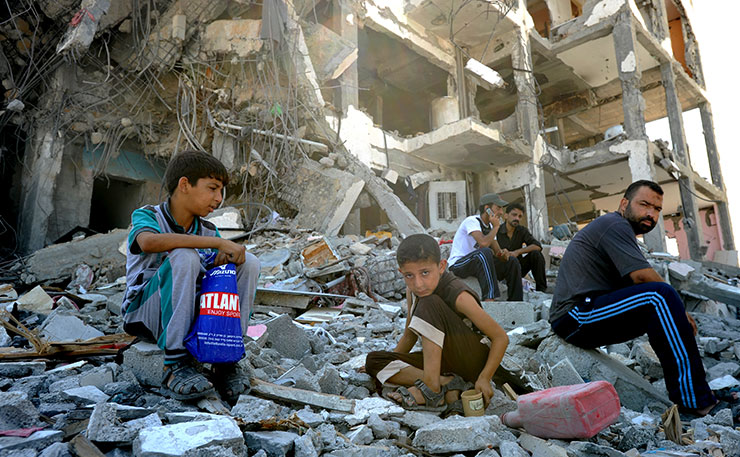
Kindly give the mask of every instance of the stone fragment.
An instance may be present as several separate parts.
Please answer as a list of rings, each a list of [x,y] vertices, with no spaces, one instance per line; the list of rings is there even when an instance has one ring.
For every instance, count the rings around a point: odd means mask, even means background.
[[[678,262],[671,262],[668,267],[670,276],[677,279],[680,281],[684,281],[688,279],[695,270],[696,269],[686,263]]]
[[[89,385],[66,390],[62,391],[62,397],[67,400],[73,401],[79,405],[93,404],[103,402],[109,399],[109,396],[96,387]]]
[[[663,372],[662,367],[656,354],[648,341],[639,341],[634,344],[629,358],[635,359],[644,372],[642,373],[652,379],[658,379],[663,377]]]
[[[29,449],[38,451],[46,448],[55,443],[62,441],[64,434],[62,431],[52,430],[41,430],[35,432],[28,437],[0,437],[0,455],[5,455],[8,451]]]
[[[105,335],[102,332],[93,327],[86,324],[76,316],[66,310],[58,309],[51,312],[39,328],[40,336],[50,342],[68,342],[81,341]]]
[[[578,457],[625,457],[625,454],[609,447],[590,442],[574,441],[569,444],[567,450],[569,456]]]
[[[294,457],[318,457],[319,453],[310,435],[306,434],[294,440]]]
[[[60,394],[66,390],[72,389],[80,387],[79,380],[79,376],[71,375],[73,376],[68,376],[53,382],[48,386],[48,391],[51,393],[58,393]]]
[[[240,455],[244,445],[244,436],[236,423],[233,419],[223,416],[213,420],[190,422],[142,429],[133,444],[134,454],[138,457],[159,457],[180,456],[190,450],[216,445],[233,449],[236,455]]]
[[[294,324],[290,316],[284,314],[270,321],[265,324],[268,331],[267,344],[271,347],[279,352],[282,356],[298,360],[311,351],[310,341],[305,331]]]
[[[320,369],[317,374],[318,381],[321,391],[325,393],[338,395],[341,394],[345,387],[345,384],[341,377],[339,371],[334,366],[327,364]]]
[[[358,425],[349,430],[346,435],[352,444],[359,445],[366,445],[370,444],[373,440],[373,433],[370,427],[366,425],[362,424],[363,425]]]
[[[94,386],[103,391],[106,385],[113,382],[113,372],[111,368],[107,366],[100,366],[87,371],[79,375],[79,382],[80,386]]]
[[[709,381],[709,385],[712,390],[720,390],[726,388],[734,387],[740,385],[740,381],[732,376],[726,375]]]
[[[298,418],[310,427],[314,428],[324,422],[324,417],[320,414],[315,413],[308,407],[300,410],[295,413]]]
[[[439,421],[439,416],[430,412],[412,411],[405,411],[403,415],[400,418],[400,423],[414,430],[417,430],[431,424]]]
[[[525,325],[534,323],[535,319],[534,304],[527,302],[517,302],[483,301],[482,304],[484,310],[498,323],[504,328],[509,329]]]
[[[499,446],[499,450],[502,457],[529,457],[529,454],[523,449],[514,441],[502,441]]]
[[[247,395],[241,395],[238,400],[236,405],[232,409],[231,414],[241,419],[246,423],[249,424],[259,423],[261,421],[266,421],[279,415],[281,408],[279,405],[271,401]]]
[[[353,243],[349,248],[353,255],[365,255],[369,254],[372,250],[372,247],[363,243]]]
[[[46,367],[45,362],[5,362],[0,364],[0,377],[17,378],[22,378],[22,377],[39,375],[45,371]]]
[[[531,454],[540,457],[567,457],[567,453],[565,449],[550,441],[545,440],[523,432],[519,438],[519,445]]]
[[[707,369],[707,375],[708,379],[712,380],[726,376],[730,376],[734,377],[740,375],[740,365],[734,362],[721,362]]]
[[[293,433],[281,431],[260,431],[256,432],[245,432],[244,436],[246,444],[249,449],[260,449],[265,451],[268,457],[285,457],[293,450],[294,442],[299,436]]]
[[[40,453],[37,457],[73,457],[73,456],[67,443],[58,442],[49,446]]]
[[[351,426],[366,422],[371,414],[376,414],[382,418],[386,418],[390,416],[399,416],[405,413],[404,409],[392,401],[377,397],[369,397],[355,401],[355,413],[345,416],[345,421]]]
[[[565,358],[554,365],[555,366],[550,367],[550,371],[552,378],[552,383],[553,387],[560,386],[579,384],[584,382],[581,377],[573,366],[569,359]]]
[[[246,449],[240,453],[235,453],[234,449],[227,447],[216,445],[212,446],[208,446],[203,448],[192,449],[187,451],[183,454],[183,457],[246,457]]]
[[[45,292],[41,286],[36,286],[17,300],[18,308],[22,310],[44,315],[49,315],[52,311],[54,303],[53,299]]]
[[[386,439],[398,433],[400,429],[400,424],[392,421],[385,421],[376,414],[371,414],[366,424],[371,428],[373,436],[374,436],[378,439]]]
[[[144,417],[123,422],[126,409],[114,403],[99,403],[95,407],[88,423],[87,432],[87,437],[92,441],[106,443],[128,444],[135,439],[140,430],[148,428],[159,427],[163,425],[157,414],[150,414]]]
[[[164,414],[168,424],[177,424],[186,422],[211,420],[215,419],[219,417],[219,415],[198,411],[187,411],[183,412],[175,412]]]
[[[0,392],[0,430],[7,430],[33,427],[39,425],[39,412],[30,400],[27,394],[22,392],[12,392]]]
[[[37,376],[30,376],[19,379],[15,382],[9,390],[9,392],[21,392],[26,394],[30,398],[37,398],[42,391],[46,388],[47,381],[45,376],[41,375]]]
[[[624,452],[634,448],[644,448],[654,441],[654,431],[642,427],[634,426],[630,426],[622,431],[622,437],[617,445],[617,449]]]
[[[129,368],[135,375],[138,381],[143,385],[156,387],[160,386],[163,375],[164,352],[156,345],[148,342],[138,342],[126,350],[123,357],[123,366]]]
[[[461,452],[480,450],[490,445],[497,446],[499,441],[496,431],[502,428],[500,419],[496,416],[466,417],[455,416],[436,422],[417,430],[412,445],[434,454],[438,453]]]
[[[5,328],[1,326],[0,327],[0,347],[7,347],[11,345],[12,341],[12,339],[8,334]]]

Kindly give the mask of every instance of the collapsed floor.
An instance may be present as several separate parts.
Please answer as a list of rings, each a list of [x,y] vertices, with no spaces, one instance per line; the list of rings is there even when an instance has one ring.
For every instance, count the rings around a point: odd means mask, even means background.
[[[682,424],[674,417],[660,418],[670,405],[663,382],[661,367],[646,337],[589,352],[567,344],[552,333],[546,319],[552,295],[527,290],[525,302],[486,302],[484,309],[508,330],[510,345],[495,378],[495,395],[483,417],[441,419],[437,414],[407,411],[380,396],[372,379],[360,370],[367,352],[392,348],[402,333],[406,319],[402,298],[405,283],[395,269],[394,250],[399,237],[379,231],[363,237],[333,236],[298,228],[294,220],[272,217],[245,243],[262,260],[262,271],[250,333],[245,339],[248,354],[240,363],[253,377],[253,390],[232,407],[214,397],[195,403],[178,402],[159,395],[163,354],[154,344],[136,341],[122,333],[120,311],[123,289],[124,256],[119,251],[127,233],[121,230],[50,246],[11,268],[15,281],[0,288],[5,309],[0,320],[0,455],[29,457],[74,455],[143,456],[316,456],[472,455],[481,456],[740,456],[740,432],[733,427],[730,410]],[[680,290],[699,327],[698,343],[712,389],[736,392],[740,386],[740,321],[736,320],[738,273],[651,255],[650,263]],[[517,408],[512,396],[546,388],[604,379],[616,387],[623,408],[617,422],[588,441],[544,440],[502,425],[498,415]],[[235,210],[226,208],[212,218],[229,236],[243,237]],[[548,279],[553,283],[566,242],[548,246],[550,261]]]

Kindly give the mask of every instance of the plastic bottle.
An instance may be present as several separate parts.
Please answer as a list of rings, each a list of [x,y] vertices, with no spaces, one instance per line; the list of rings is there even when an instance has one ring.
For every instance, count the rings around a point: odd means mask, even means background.
[[[556,387],[520,396],[517,400],[518,410],[504,414],[501,418],[503,423],[510,427],[522,427],[532,435],[543,438],[590,438],[616,421],[620,412],[620,403],[615,388],[607,381],[598,381],[581,384]]]

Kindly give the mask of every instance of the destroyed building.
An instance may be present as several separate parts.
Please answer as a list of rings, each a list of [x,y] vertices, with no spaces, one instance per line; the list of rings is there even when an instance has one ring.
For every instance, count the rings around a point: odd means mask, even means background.
[[[168,156],[186,148],[204,149],[218,156],[235,176],[226,202],[251,202],[256,216],[268,208],[326,234],[358,234],[388,223],[402,235],[431,228],[450,231],[475,208],[478,196],[490,190],[526,205],[529,228],[536,237],[546,241],[551,227],[569,223],[572,229],[615,207],[626,186],[635,179],[654,179],[666,189],[663,222],[643,240],[653,250],[666,251],[665,235],[678,238],[682,258],[714,260],[717,251],[734,251],[734,241],[699,51],[684,2],[676,0],[403,0],[186,1],[24,0],[12,4],[9,19],[0,25],[0,71],[5,90],[2,115],[2,174],[7,185],[2,195],[3,247],[26,254],[82,230],[100,232],[128,226],[131,209],[165,198],[159,182]],[[692,169],[683,128],[683,112],[699,107],[712,179],[709,183]],[[644,123],[668,117],[673,148],[647,138]]]

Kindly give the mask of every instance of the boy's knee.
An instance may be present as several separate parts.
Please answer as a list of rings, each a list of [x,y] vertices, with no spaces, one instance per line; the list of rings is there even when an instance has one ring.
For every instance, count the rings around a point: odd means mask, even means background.
[[[173,267],[188,267],[200,269],[201,264],[201,260],[200,256],[196,250],[191,248],[175,248],[168,255],[168,260]]]
[[[366,373],[372,377],[376,379],[377,375],[388,362],[384,351],[374,351],[369,353],[368,353],[366,357],[365,368]]]
[[[261,268],[261,264],[259,259],[253,254],[247,252],[245,255],[245,262],[237,268],[244,270],[250,277],[255,276],[259,274]]]

